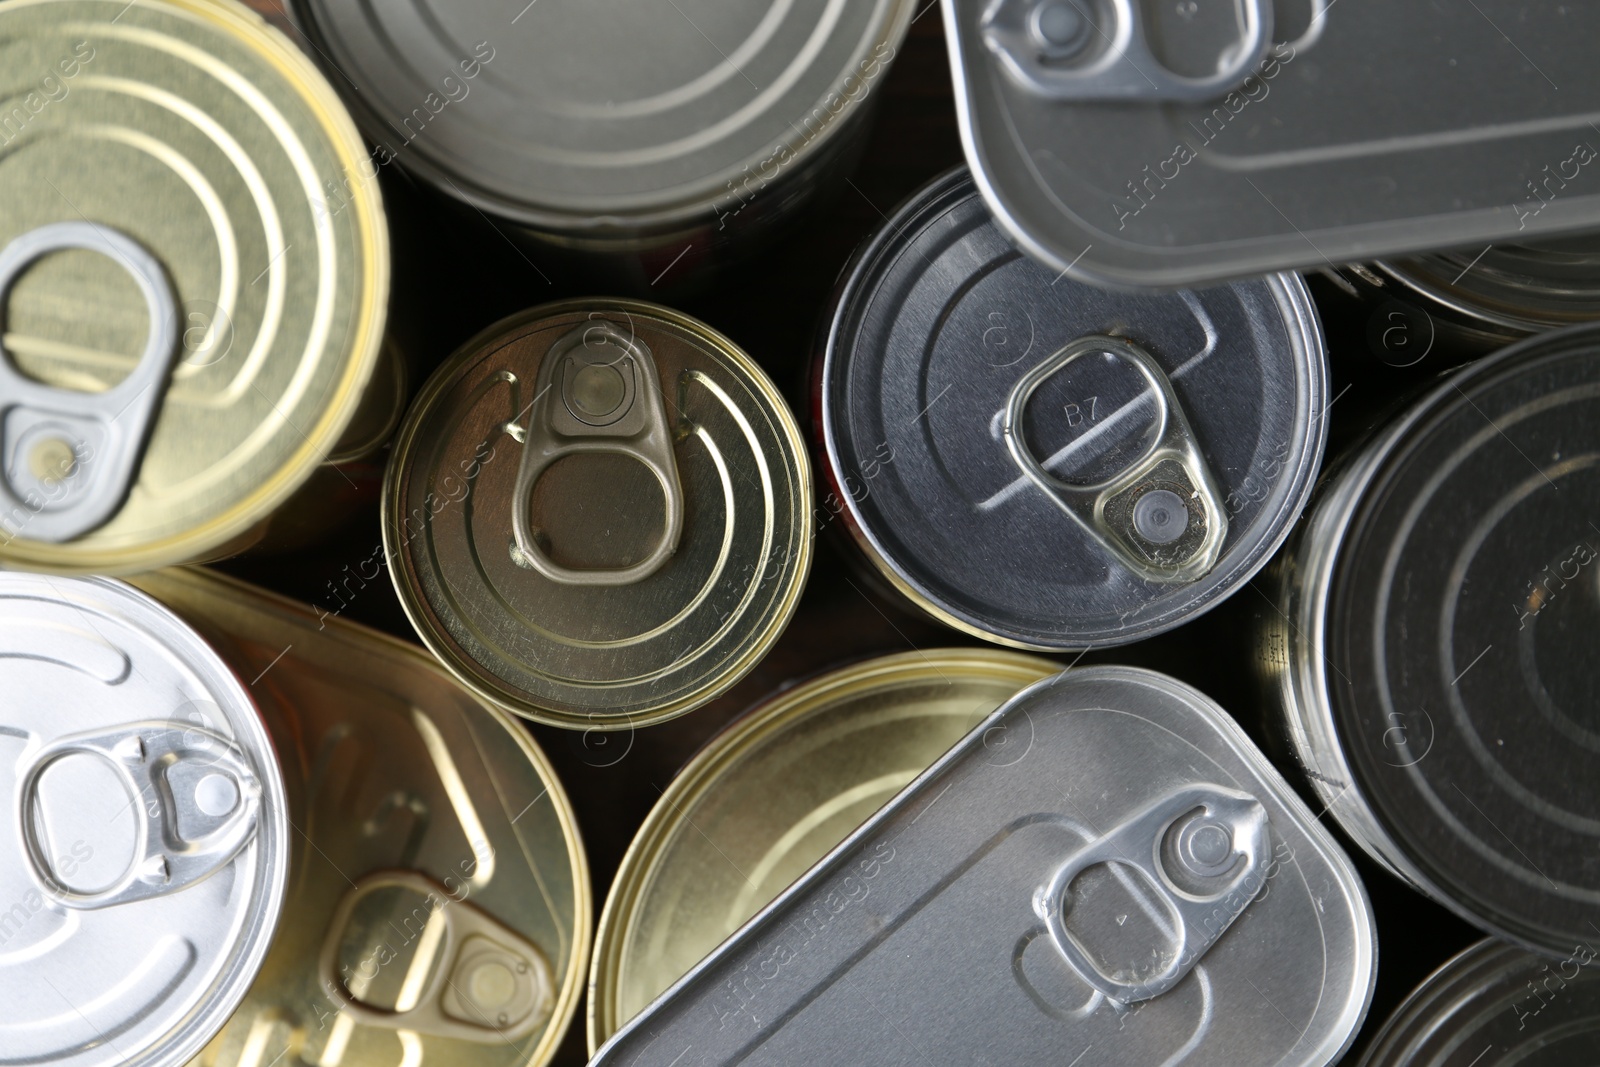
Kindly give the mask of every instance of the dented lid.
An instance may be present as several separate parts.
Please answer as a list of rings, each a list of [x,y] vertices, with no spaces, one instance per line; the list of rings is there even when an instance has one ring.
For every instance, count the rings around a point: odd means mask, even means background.
[[[1068,1062],[1094,1051],[1095,1063],[1322,1066],[1338,1058],[1365,1014],[1375,970],[1374,927],[1364,892],[1348,859],[1225,712],[1198,692],[1156,672],[1099,666],[1069,672],[1019,693],[618,1034],[593,1063],[668,1066],[693,1049],[696,1064],[926,1063],[933,1048],[943,1061]]]
[[[283,780],[266,732],[244,687],[193,630],[147,596],[107,579],[55,579],[0,573],[0,690],[7,698],[0,720],[0,804],[5,808],[0,844],[0,1062],[85,1067],[162,1067],[185,1063],[226,1021],[260,968],[278,919],[287,880],[287,820]]]

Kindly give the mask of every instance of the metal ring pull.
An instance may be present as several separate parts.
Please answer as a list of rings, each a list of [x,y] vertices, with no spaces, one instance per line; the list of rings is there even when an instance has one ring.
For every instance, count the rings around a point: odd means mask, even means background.
[[[0,311],[24,268],[49,253],[77,249],[99,252],[126,268],[144,295],[150,326],[144,350],[128,376],[105,392],[87,393],[44,384],[23,375],[5,349],[0,330],[0,528],[42,542],[60,543],[85,534],[106,523],[120,508],[133,484],[165,390],[177,345],[177,307],[173,290],[158,260],[133,239],[116,231],[81,220],[43,226],[17,237],[0,252]]]
[[[1197,445],[1168,377],[1151,356],[1126,339],[1093,334],[1070,343],[1025,374],[1012,390],[1002,421],[1003,437],[1016,464],[1069,515],[1141,577],[1154,581],[1187,582],[1200,578],[1214,566],[1221,553],[1228,526],[1216,484]],[[1022,431],[1023,410],[1036,389],[1078,359],[1089,354],[1108,354],[1133,366],[1148,383],[1157,407],[1157,422],[1151,446],[1123,471],[1097,484],[1077,485],[1051,475],[1029,449]]]
[[[333,918],[319,961],[319,984],[337,998],[343,1011],[359,1024],[485,1043],[517,1042],[528,1036],[549,1020],[555,1000],[551,969],[542,952],[515,932],[422,875],[411,871],[380,872],[361,879],[343,898]],[[340,947],[359,903],[382,889],[401,889],[422,897],[425,903],[384,925],[379,934],[385,938],[358,967],[339,973]],[[352,985],[363,986],[399,954],[392,942],[396,937],[417,942],[404,983],[407,990],[391,1011],[362,1002]]]
[[[263,789],[238,748],[221,735],[201,727],[171,722],[153,721],[61,738],[42,748],[19,778],[17,807],[20,839],[31,875],[53,900],[66,907],[84,910],[106,908],[177,892],[202,880],[229,864],[256,835]],[[62,882],[53,872],[38,824],[40,813],[38,792],[42,776],[59,761],[74,757],[98,758],[114,770],[127,790],[137,826],[132,863],[117,881],[104,889],[86,893]],[[195,772],[174,778],[180,767]],[[88,798],[103,805],[106,797]]]
[[[1217,98],[1240,86],[1263,57],[1271,39],[1274,12],[1269,0],[1230,0],[1241,33],[1237,43],[1219,57],[1216,72],[1199,78],[1175,74],[1151,49],[1144,17],[1136,0],[994,0],[978,22],[986,46],[997,56],[1007,74],[1023,88],[1053,100],[1123,100],[1197,102]]]
[[[594,320],[571,331],[555,342],[541,363],[513,498],[512,525],[516,548],[531,567],[554,582],[571,585],[617,586],[638,582],[656,572],[675,552],[682,532],[684,507],[671,435],[657,371],[647,345],[606,322]],[[530,517],[533,488],[543,473],[562,456],[583,454],[608,453],[628,456],[644,464],[657,478],[664,494],[666,519],[663,537],[647,558],[621,569],[573,569],[552,561],[535,540]]]
[[[1155,801],[1111,831],[1074,853],[1036,896],[1034,904],[1062,955],[1085,982],[1112,1000],[1126,1004],[1158,996],[1174,987],[1215,943],[1256,896],[1266,881],[1268,851],[1267,814],[1259,800],[1247,794],[1213,785],[1195,785]],[[1150,977],[1131,980],[1105,974],[1066,925],[1071,883],[1088,868],[1101,864],[1120,864],[1139,872],[1164,906],[1174,943],[1164,966]]]

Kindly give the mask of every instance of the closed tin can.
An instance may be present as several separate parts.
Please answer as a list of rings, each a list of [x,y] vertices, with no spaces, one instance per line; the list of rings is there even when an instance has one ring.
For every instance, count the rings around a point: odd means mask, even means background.
[[[864,126],[869,102],[904,37],[914,6],[907,0],[801,0],[797,3],[645,5],[626,3],[505,7],[479,0],[428,13],[348,0],[292,0],[292,13],[374,144],[374,167],[396,163],[471,211],[506,223],[508,231],[546,245],[631,263],[630,279],[642,285],[720,258],[738,237],[763,230],[816,197],[819,187],[842,178]]]
[[[1600,1055],[1600,989],[1594,965],[1600,940],[1593,933],[1577,941],[1559,960],[1535,955],[1495,940],[1482,941],[1452,958],[1429,977],[1387,1021],[1360,1062],[1361,1067],[1510,1067],[1514,1065],[1574,1065],[1595,1062]]]
[[[0,298],[6,322],[0,366],[0,566],[52,571],[124,573],[228,553],[259,538],[263,524],[329,458],[359,443],[347,437],[379,359],[389,281],[385,219],[375,186],[333,203],[322,191],[365,165],[365,148],[331,88],[289,42],[237,4],[197,0],[25,0],[0,10],[1,67],[15,76],[0,122]]]
[[[794,418],[762,370],[730,341],[695,320],[658,306],[627,301],[591,300],[538,307],[490,327],[452,356],[423,388],[397,438],[384,494],[384,543],[401,602],[428,647],[473,691],[521,715],[568,728],[620,729],[662,721],[704,704],[743,676],[774,642],[794,610],[811,560],[810,473]]]
[[[1340,1056],[1365,1013],[1376,964],[1372,917],[1356,873],[1332,839],[1223,710],[1196,691],[1154,671],[1094,666],[1039,682],[1014,696],[607,1043],[592,1063],[669,1064],[691,1050],[701,1064],[1030,1062],[1086,1060],[1144,1064],[1327,1065]]]
[[[823,351],[815,362],[815,422],[832,489],[818,517],[826,525],[836,513],[879,573],[920,607],[963,632],[1019,648],[1060,649],[1124,643],[1169,629],[1199,614],[1249,580],[1286,536],[1310,491],[1326,438],[1326,369],[1321,330],[1300,278],[1281,274],[1200,291],[1134,295],[1106,292],[1057,275],[1024,256],[997,227],[964,169],[939,178],[911,199],[858,254],[836,297]]]
[[[176,1067],[189,1061],[223,1026],[262,968],[284,904],[290,868],[290,821],[284,783],[274,746],[244,684],[196,632],[151,598],[111,580],[0,574],[0,740],[5,859],[0,864],[0,1055],[8,1063]]]
[[[1025,686],[1060,671],[1051,661],[996,651],[935,649],[873,659],[825,674],[775,695],[716,736],[673,780],[645,822],[618,871],[600,920],[589,988],[589,1045],[592,1052],[933,762],[983,718]]]
[[[373,1067],[405,1062],[522,1067],[549,1062],[577,1007],[590,944],[591,906],[586,858],[566,793],[539,749],[516,720],[466,694],[429,656],[408,645],[202,570],[173,570],[140,577],[139,583],[198,627],[255,694],[284,768],[291,816],[294,871],[282,920],[260,973],[225,1026],[190,1062],[197,1067],[244,1067],[274,1063]]]
[[[1279,611],[1270,613],[1260,649],[1290,744],[1318,795],[1348,834],[1388,869],[1480,928],[1544,953],[1563,954],[1587,935],[1600,879],[1600,794],[1589,766],[1600,739],[1589,721],[1597,690],[1589,656],[1600,611],[1600,537],[1592,515],[1600,490],[1600,328],[1582,327],[1534,337],[1469,366],[1433,389],[1347,459],[1307,518],[1296,549],[1285,557],[1278,578]]]

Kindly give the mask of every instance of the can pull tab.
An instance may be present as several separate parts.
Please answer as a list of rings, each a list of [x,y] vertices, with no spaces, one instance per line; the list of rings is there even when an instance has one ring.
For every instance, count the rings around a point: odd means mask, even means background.
[[[1034,908],[1045,921],[1057,947],[1083,980],[1112,1000],[1124,1004],[1160,996],[1177,984],[1211,947],[1257,895],[1265,882],[1268,850],[1267,818],[1264,806],[1252,796],[1214,785],[1195,785],[1161,798],[1106,834],[1074,853],[1035,897]],[[1069,895],[1073,881],[1086,870],[1100,864],[1119,864],[1139,873],[1163,911],[1172,942],[1165,953],[1157,952],[1155,973],[1139,975],[1107,975],[1067,924],[1073,905]]]
[[[1189,0],[1175,5],[1184,24],[1163,35],[1169,47],[1189,47],[1216,40],[1215,27],[1201,24],[1218,15],[1229,23],[1222,29],[1227,44],[1215,53],[1215,71],[1196,77],[1178,74],[1152,49],[1150,29],[1140,0],[994,0],[980,18],[979,30],[986,46],[997,56],[1008,76],[1023,88],[1053,101],[1112,100],[1196,102],[1214,99],[1240,86],[1263,56],[1272,38],[1273,12],[1271,0]],[[1211,58],[1197,57],[1201,67]]]
[[[1003,416],[1003,437],[1014,460],[1031,480],[1138,575],[1152,581],[1191,582],[1206,574],[1219,558],[1228,527],[1220,496],[1169,379],[1152,357],[1128,340],[1093,334],[1070,343],[1025,374],[1013,389]],[[1022,431],[1024,409],[1035,391],[1049,378],[1089,354],[1109,354],[1133,366],[1145,380],[1158,410],[1148,449],[1128,467],[1102,482],[1084,485],[1068,482],[1047,472],[1029,448]]]
[[[334,914],[319,962],[320,982],[357,1024],[485,1043],[515,1042],[532,1034],[550,1018],[555,998],[551,968],[539,949],[488,915],[417,872],[378,872],[361,879],[345,896]],[[348,932],[363,923],[354,922],[363,903],[382,890],[397,890],[422,902],[395,915],[384,913],[376,934],[383,939],[366,957],[340,970],[340,951]],[[377,1007],[360,999],[384,965],[394,963],[400,939],[416,941],[399,996],[391,1009]]]
[[[24,855],[33,878],[51,898],[65,907],[87,910],[106,908],[174,893],[203,880],[230,863],[257,833],[262,787],[239,750],[227,738],[199,726],[153,721],[61,738],[42,748],[19,778],[17,809]],[[40,800],[41,781],[50,769],[67,759],[100,759],[122,780],[134,818],[135,834],[132,863],[113,884],[90,891],[75,887],[57,875],[50,862],[47,831],[51,813]],[[97,813],[112,804],[111,797],[82,797]]]
[[[639,582],[657,571],[675,552],[682,532],[684,508],[670,429],[657,371],[647,345],[607,322],[591,320],[558,339],[542,361],[514,492],[512,522],[516,549],[527,564],[553,582],[571,585],[617,586]],[[530,516],[533,489],[543,473],[560,458],[579,453],[608,453],[628,456],[644,464],[658,478],[665,500],[665,529],[661,539],[647,558],[621,569],[573,569],[558,564],[548,556],[535,539]]]
[[[133,239],[117,231],[79,220],[45,225],[17,237],[0,252],[0,310],[25,267],[51,252],[78,249],[99,252],[129,270],[145,299],[150,323],[145,347],[134,369],[119,383],[104,392],[89,393],[43,384],[22,374],[0,340],[0,516],[12,516],[11,533],[42,542],[63,543],[100,527],[116,513],[132,488],[165,390],[177,345],[177,310],[172,288],[158,260]]]

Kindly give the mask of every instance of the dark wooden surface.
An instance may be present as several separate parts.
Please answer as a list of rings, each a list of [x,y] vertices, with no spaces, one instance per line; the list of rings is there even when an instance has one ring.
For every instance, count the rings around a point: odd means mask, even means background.
[[[666,294],[670,302],[730,336],[769,371],[805,423],[806,370],[819,319],[838,274],[851,252],[919,185],[962,160],[939,12],[931,2],[918,17],[880,92],[878,114],[862,160],[843,189],[808,215],[803,225],[754,256],[742,269],[699,290]],[[591,865],[596,915],[631,837],[677,769],[714,733],[763,696],[834,665],[873,654],[977,643],[876,592],[831,530],[820,539],[813,573],[795,619],[768,657],[725,697],[673,722],[627,734],[584,734],[534,726],[530,730],[554,762],[577,810]],[[530,262],[486,222],[462,218],[392,167],[384,169],[383,188],[394,232],[397,330],[421,376],[472,335],[503,316],[547,300],[587,294]],[[366,561],[382,557],[376,501],[314,548],[289,554],[248,556],[221,565],[229,573],[327,609],[412,641],[416,640],[385,576],[364,584],[350,579]],[[1254,587],[1187,627],[1124,649],[1093,653],[1084,660],[1153,666],[1187,680],[1223,703],[1260,740],[1264,718],[1251,676],[1249,632],[1268,603]],[[1432,967],[1477,938],[1468,927],[1377,869],[1353,848],[1379,917],[1382,966],[1372,1009],[1361,1043]],[[1367,346],[1364,312],[1333,301],[1324,307],[1340,316],[1329,324],[1337,390],[1351,386],[1332,411],[1335,437],[1348,441],[1388,401],[1441,367],[1442,359],[1397,375]],[[567,1067],[586,1063],[582,1009],[555,1063]],[[251,0],[259,10],[274,9],[276,0]]]

